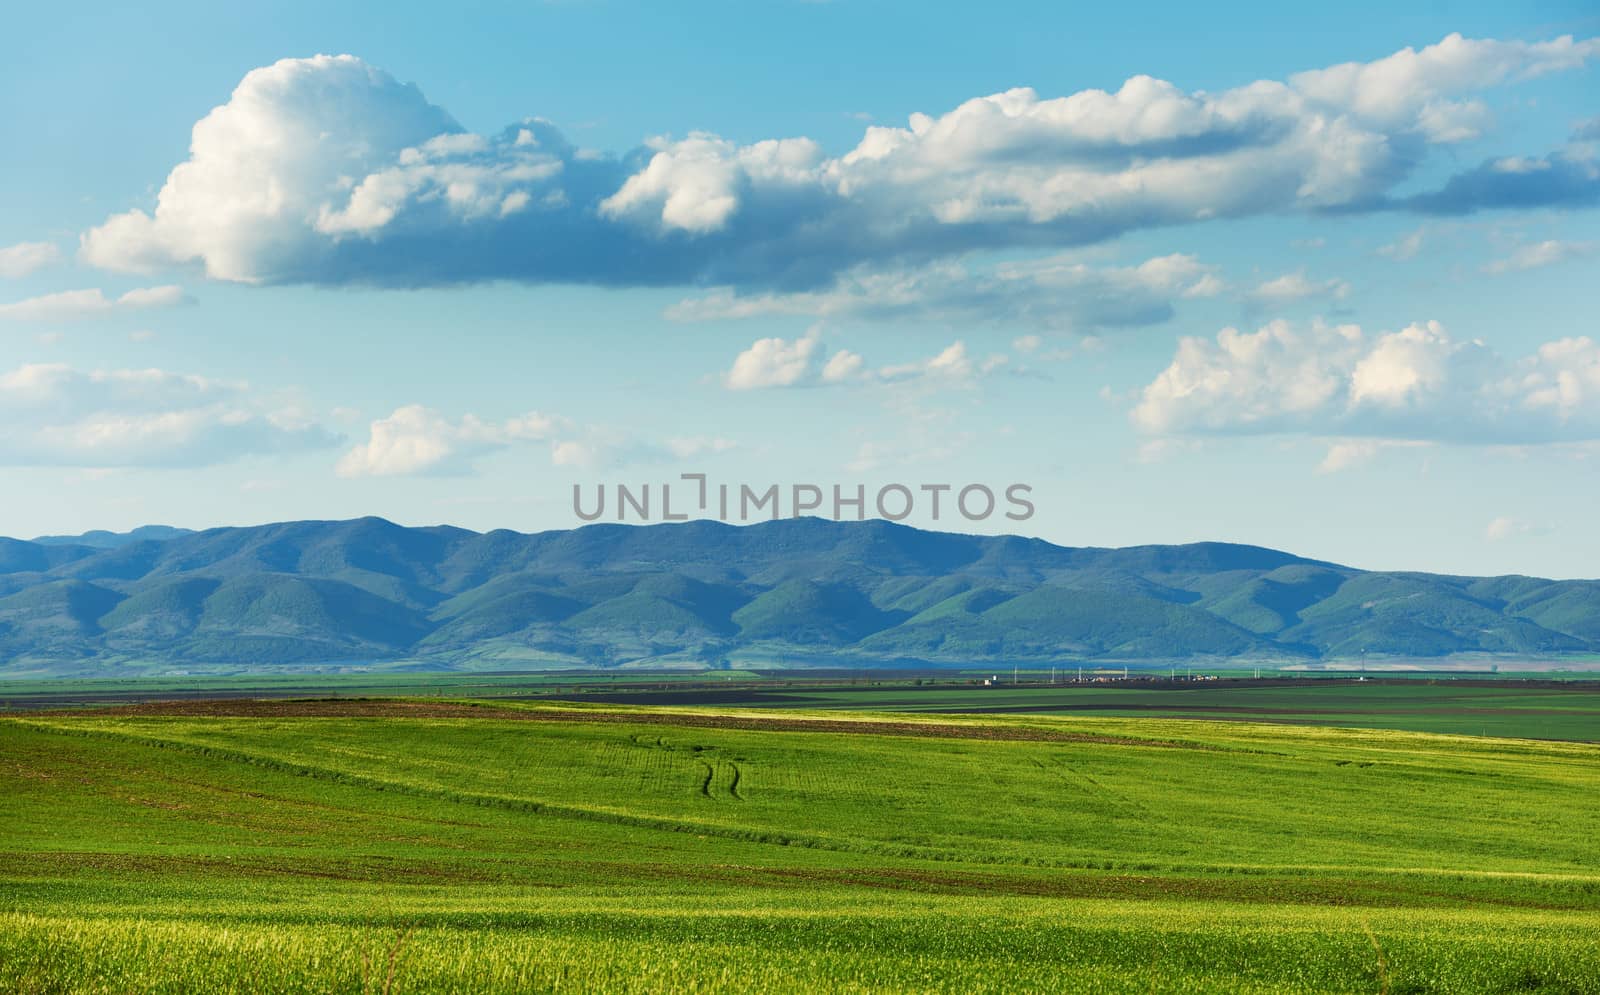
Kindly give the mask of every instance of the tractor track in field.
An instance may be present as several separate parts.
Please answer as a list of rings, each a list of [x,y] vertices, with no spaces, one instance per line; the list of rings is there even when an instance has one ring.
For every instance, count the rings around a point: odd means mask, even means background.
[[[723,715],[660,711],[618,712],[581,709],[513,708],[457,703],[375,699],[216,699],[151,702],[127,706],[34,713],[40,717],[185,717],[208,718],[370,718],[469,719],[590,724],[635,724],[733,730],[871,735],[999,741],[1077,743],[1219,752],[1256,752],[1192,741],[1152,739],[1031,727],[912,721],[845,719],[807,719],[761,715]]]

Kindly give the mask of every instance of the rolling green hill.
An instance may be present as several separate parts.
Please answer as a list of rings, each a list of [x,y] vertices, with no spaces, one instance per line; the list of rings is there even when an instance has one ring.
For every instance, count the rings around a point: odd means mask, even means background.
[[[1600,841],[1592,829],[1600,748],[1593,744],[1157,719],[720,710],[365,699],[348,701],[196,702],[88,712],[0,715],[0,990],[11,992],[697,992],[852,991],[1180,993],[1571,993],[1600,991]]]
[[[341,522],[302,522],[198,532],[133,533],[107,545],[0,540],[0,672],[101,673],[151,660],[174,666],[311,666],[383,661],[437,667],[710,665],[966,665],[1201,659],[1294,663],[1339,659],[1427,659],[1472,653],[1555,660],[1600,654],[1600,582],[1369,572],[1262,548],[1216,543],[1112,549],[1059,547],[1034,539],[927,532],[879,521],[850,523],[798,518],[739,527],[704,521],[642,527],[602,524],[534,535],[401,526],[372,518]]]

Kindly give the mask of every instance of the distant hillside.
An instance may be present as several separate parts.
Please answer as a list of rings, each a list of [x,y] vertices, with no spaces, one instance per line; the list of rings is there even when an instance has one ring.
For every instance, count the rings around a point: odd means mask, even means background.
[[[161,541],[182,536],[194,534],[192,530],[159,525],[141,526],[125,533],[96,530],[73,536],[42,536],[34,538],[32,542],[45,545],[68,545],[85,546],[97,549],[111,549],[142,541]]]
[[[1221,658],[1285,662],[1340,658],[1435,657],[1467,653],[1549,657],[1600,652],[1600,582],[1368,572],[1261,548],[1217,543],[1116,549],[1059,547],[1039,540],[928,532],[879,521],[847,523],[802,518],[737,527],[707,521],[647,526],[600,525],[536,534],[403,527],[370,518],[343,522],[302,522],[188,533],[164,528],[115,543],[0,540],[0,669],[95,672],[155,664],[271,666],[414,660],[420,666],[493,668],[649,665],[986,665]]]

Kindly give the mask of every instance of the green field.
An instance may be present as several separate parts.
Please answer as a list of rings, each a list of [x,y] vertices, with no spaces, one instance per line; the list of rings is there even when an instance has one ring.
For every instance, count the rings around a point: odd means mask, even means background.
[[[1155,684],[1142,681],[1051,685],[1048,672],[1023,675],[1022,683],[983,687],[975,674],[945,671],[818,676],[802,672],[681,672],[645,675],[614,671],[610,673],[257,675],[248,677],[0,681],[0,710],[116,705],[183,697],[356,697],[388,696],[597,701],[624,704],[991,714],[1046,714],[1193,719],[1375,728],[1500,737],[1600,741],[1600,683],[1577,679],[1422,676],[1360,681],[1327,677]]]
[[[1365,683],[1307,680],[1291,685],[1242,686],[1206,685],[1181,690],[1105,687],[934,688],[813,690],[779,699],[775,704],[813,708],[1004,714],[1076,714],[1109,717],[1162,717],[1356,727],[1521,738],[1600,741],[1600,688],[1488,686],[1470,681]]]
[[[820,990],[1183,992],[1600,992],[1599,747],[1590,744],[1151,718],[893,715],[414,700],[198,703],[73,714],[20,712],[0,720],[0,992],[350,992]]]

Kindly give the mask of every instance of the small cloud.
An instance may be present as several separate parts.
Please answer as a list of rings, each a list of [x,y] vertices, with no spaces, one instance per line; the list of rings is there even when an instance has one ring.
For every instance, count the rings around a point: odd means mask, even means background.
[[[1496,260],[1484,266],[1482,271],[1493,276],[1535,269],[1594,255],[1600,250],[1600,243],[1547,240],[1541,242],[1520,247],[1503,259]]]
[[[862,368],[864,361],[860,355],[847,351],[839,351],[831,356],[823,367],[821,377],[823,383],[843,383],[855,378]]]
[[[1173,438],[1169,437],[1149,439],[1142,442],[1135,451],[1135,461],[1142,464],[1157,464],[1177,455],[1198,450],[1203,446],[1202,440]]]
[[[781,315],[834,319],[846,317],[875,321],[932,321],[964,328],[979,324],[1080,330],[1150,326],[1170,320],[1180,300],[1213,297],[1227,288],[1211,267],[1192,255],[1173,254],[1126,266],[1091,266],[1069,253],[983,266],[946,262],[907,268],[855,267],[822,289],[777,293],[739,293],[735,287],[722,287],[675,304],[664,313],[672,321],[738,320]]]
[[[64,475],[64,480],[70,485],[76,485],[90,483],[96,483],[120,476],[125,472],[123,468],[101,467],[75,469]]]
[[[24,242],[0,248],[0,277],[14,279],[25,277],[42,268],[57,263],[63,256],[55,244],[47,242]]]
[[[1323,474],[1336,473],[1369,462],[1380,449],[1378,443],[1368,440],[1342,442],[1332,445],[1316,471]]]
[[[740,391],[778,387],[808,386],[823,383],[837,382],[860,366],[860,357],[844,351],[830,357],[820,338],[820,329],[814,326],[802,338],[787,340],[777,336],[758,340],[738,355],[723,379],[728,389]]]
[[[1423,246],[1426,234],[1426,228],[1420,227],[1402,236],[1394,242],[1383,246],[1376,250],[1378,255],[1398,261],[1410,260],[1417,256]]]
[[[1600,115],[1578,123],[1573,129],[1572,136],[1573,141],[1600,141]]]
[[[635,441],[601,428],[583,428],[562,417],[534,412],[500,421],[486,420],[470,413],[454,419],[419,403],[398,408],[389,416],[370,422],[367,441],[347,451],[335,471],[345,478],[409,476],[467,476],[476,472],[478,460],[495,453],[537,445],[547,446],[552,465],[593,469],[639,462],[655,462],[725,451],[735,445],[729,440],[717,438],[676,439],[664,446]]]
[[[1214,274],[1208,273],[1200,277],[1194,284],[1183,290],[1180,296],[1187,299],[1191,299],[1215,297],[1227,289],[1227,284]]]
[[[845,469],[852,473],[867,473],[880,468],[892,457],[888,448],[881,444],[868,441],[859,445],[855,457],[845,464]]]
[[[1354,468],[1370,462],[1381,453],[1387,450],[1399,448],[1418,448],[1428,445],[1426,443],[1402,440],[1353,439],[1334,442],[1317,468],[1318,474],[1331,474]]]
[[[50,321],[73,320],[125,312],[171,308],[195,303],[177,285],[133,289],[113,299],[97,288],[67,291],[44,295],[0,306],[0,319],[28,321]]]
[[[939,353],[925,360],[882,368],[868,375],[873,379],[888,383],[902,383],[914,381],[928,381],[952,383],[968,383],[976,379],[989,376],[1006,368],[1009,364],[1009,358],[1002,354],[993,354],[979,361],[970,355],[964,342],[956,341]]]
[[[561,467],[594,468],[602,462],[598,450],[590,444],[575,440],[565,440],[552,445],[551,458],[553,464]]]
[[[870,369],[861,355],[845,350],[828,354],[815,327],[800,339],[788,340],[774,337],[758,340],[737,356],[731,368],[722,378],[729,390],[744,390],[858,384],[905,384],[915,382],[966,384],[1011,368],[1010,357],[998,353],[979,359],[970,355],[964,342],[957,341],[929,358]]]
[[[1333,279],[1322,281],[1311,281],[1303,271],[1297,271],[1264,282],[1258,285],[1247,294],[1247,299],[1250,303],[1261,306],[1279,306],[1312,299],[1331,299],[1342,300],[1350,294],[1351,286],[1343,280]]]
[[[1497,517],[1486,526],[1484,536],[1489,542],[1500,542],[1516,538],[1546,535],[1553,531],[1551,527],[1534,524],[1510,517]]]
[[[698,436],[668,439],[666,449],[675,457],[681,459],[690,459],[706,455],[713,455],[731,451],[738,448],[738,443],[727,438]]]
[[[520,441],[547,441],[562,424],[558,419],[535,413],[501,422],[488,422],[470,414],[454,421],[419,403],[398,408],[388,417],[371,422],[368,441],[348,451],[336,467],[341,477],[422,475],[447,476],[469,474],[476,459]]]
[[[295,411],[251,390],[247,385],[227,383],[155,369],[82,371],[63,364],[34,364],[0,374],[0,466],[129,467],[187,467],[216,465],[249,456],[316,449],[336,445],[339,440]]]

